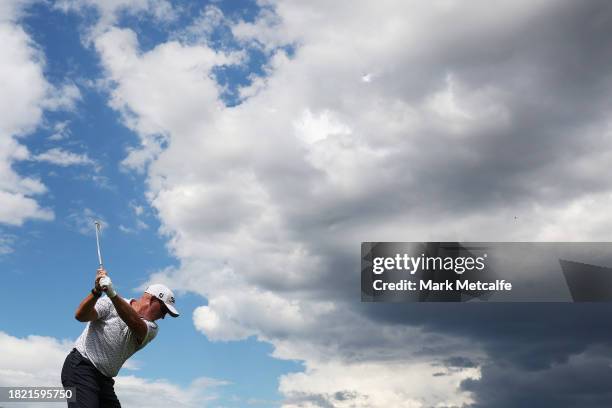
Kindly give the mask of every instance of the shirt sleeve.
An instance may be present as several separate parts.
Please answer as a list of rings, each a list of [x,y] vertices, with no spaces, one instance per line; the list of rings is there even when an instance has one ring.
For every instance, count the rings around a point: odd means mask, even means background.
[[[106,318],[109,314],[111,310],[111,307],[113,307],[112,302],[108,297],[103,297],[98,300],[95,305],[95,309],[97,313],[99,319],[106,319]]]
[[[138,349],[140,349],[147,345],[147,344],[155,338],[158,332],[158,326],[156,323],[146,320],[143,319],[147,326],[147,333],[143,341],[138,347]]]

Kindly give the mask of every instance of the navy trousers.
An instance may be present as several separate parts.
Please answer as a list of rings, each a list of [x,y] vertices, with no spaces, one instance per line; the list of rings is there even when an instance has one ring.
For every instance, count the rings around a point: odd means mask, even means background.
[[[62,370],[61,377],[63,387],[76,387],[76,402],[68,402],[68,408],[120,408],[121,406],[114,391],[114,380],[110,377],[104,376],[89,360],[84,357],[75,349],[66,357]]]

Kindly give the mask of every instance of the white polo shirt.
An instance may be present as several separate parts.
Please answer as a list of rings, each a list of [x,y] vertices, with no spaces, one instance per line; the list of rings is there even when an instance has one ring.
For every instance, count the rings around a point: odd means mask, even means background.
[[[143,342],[139,346],[135,334],[119,316],[111,300],[106,296],[99,299],[95,305],[98,316],[97,320],[89,322],[75,343],[75,348],[85,357],[90,360],[101,373],[108,377],[115,377],[126,360],[136,352],[144,347],[157,335],[158,327],[156,323],[143,319],[147,326],[147,333]],[[129,304],[133,299],[128,300]]]

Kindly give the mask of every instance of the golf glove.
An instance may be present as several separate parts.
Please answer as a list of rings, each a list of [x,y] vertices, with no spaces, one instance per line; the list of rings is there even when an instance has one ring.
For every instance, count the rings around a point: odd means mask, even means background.
[[[102,290],[102,289],[99,283],[100,279],[105,276],[107,275],[107,274],[106,270],[102,267],[101,267],[96,271],[95,288],[100,291]]]
[[[100,279],[99,284],[103,289],[106,293],[109,298],[113,298],[118,295],[117,294],[113,287],[112,281],[111,281],[110,277],[106,276],[105,276]]]

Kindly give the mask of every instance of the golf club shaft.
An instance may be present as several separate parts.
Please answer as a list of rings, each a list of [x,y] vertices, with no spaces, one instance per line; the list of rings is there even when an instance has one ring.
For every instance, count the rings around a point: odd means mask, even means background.
[[[100,223],[97,221],[95,222],[96,232],[97,254],[98,254],[99,266],[102,267],[103,265],[101,254],[99,238],[100,227]]]
[[[97,251],[99,263],[99,267],[102,268],[103,264],[101,255],[99,235],[100,233],[101,225],[99,221],[95,221],[96,239],[97,247]],[[103,286],[102,289],[104,290],[107,288]]]

